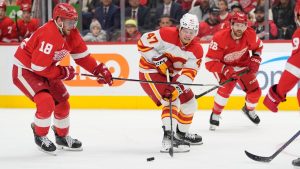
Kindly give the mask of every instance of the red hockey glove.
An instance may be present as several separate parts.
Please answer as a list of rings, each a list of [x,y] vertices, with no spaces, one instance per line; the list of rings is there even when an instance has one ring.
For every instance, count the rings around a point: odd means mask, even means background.
[[[102,63],[95,67],[95,68],[93,72],[93,73],[97,78],[97,82],[100,84],[109,84],[107,85],[111,86],[113,82],[112,75],[111,73],[105,65],[105,64]]]
[[[75,76],[75,69],[71,66],[61,66],[59,65],[56,67],[60,68],[60,72],[61,72],[60,76],[58,76],[59,79],[66,80],[72,80]]]
[[[174,84],[176,85],[171,85],[167,86],[165,90],[164,89],[163,99],[167,101],[169,101],[170,98],[172,101],[176,100],[179,96],[179,95],[183,93],[184,87],[183,85],[179,84]]]
[[[159,72],[160,73],[164,75],[166,75],[167,68],[168,70],[169,68],[169,73],[173,73],[173,63],[164,55],[159,56],[161,57],[153,58],[152,60],[154,63],[156,67]]]
[[[285,98],[281,98],[276,91],[277,87],[277,84],[270,87],[269,91],[264,100],[263,103],[267,108],[273,112],[277,112],[278,110],[278,106],[280,102],[283,102],[287,100]]]
[[[256,74],[251,73],[250,75],[250,73],[246,73],[246,74],[241,75],[239,78],[241,82],[240,86],[246,93],[250,93],[258,89],[259,88],[259,84],[256,78]]]
[[[236,79],[238,79],[238,75],[237,74],[234,70],[233,67],[229,66],[225,66],[223,69],[222,73],[226,78],[227,79],[231,78]]]
[[[261,57],[257,55],[254,55],[250,58],[249,69],[250,70],[249,73],[253,73],[256,74],[258,72],[261,61]]]

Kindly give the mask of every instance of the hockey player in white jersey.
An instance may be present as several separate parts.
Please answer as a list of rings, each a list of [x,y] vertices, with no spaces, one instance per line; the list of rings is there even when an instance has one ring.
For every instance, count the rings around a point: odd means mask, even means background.
[[[156,104],[158,106],[162,105],[162,112],[161,117],[164,131],[161,152],[168,152],[171,146],[170,136],[175,135],[173,144],[174,152],[189,152],[189,144],[202,144],[202,137],[196,134],[190,134],[189,129],[192,122],[193,116],[197,109],[197,102],[191,89],[187,85],[183,85],[180,83],[192,83],[199,69],[203,54],[203,50],[197,38],[195,38],[198,32],[198,27],[199,23],[197,17],[194,15],[186,13],[181,19],[179,28],[173,27],[165,27],[158,30],[146,33],[142,36],[138,42],[138,49],[141,55],[139,66],[139,80],[160,81],[165,82],[167,81],[166,72],[169,71],[170,73],[171,82],[177,83],[176,85],[152,84],[141,83],[141,85],[144,90]],[[171,99],[172,105],[172,127],[174,131],[171,131],[169,98]]]

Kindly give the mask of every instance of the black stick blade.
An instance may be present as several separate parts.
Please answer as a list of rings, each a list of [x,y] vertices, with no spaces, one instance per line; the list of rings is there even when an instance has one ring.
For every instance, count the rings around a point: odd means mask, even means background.
[[[271,161],[273,159],[270,157],[266,157],[258,156],[248,152],[249,151],[245,151],[245,153],[250,159],[260,162],[266,162],[267,163]]]
[[[169,150],[169,154],[172,158],[173,156],[173,152],[174,154],[173,149],[173,148],[172,146]]]

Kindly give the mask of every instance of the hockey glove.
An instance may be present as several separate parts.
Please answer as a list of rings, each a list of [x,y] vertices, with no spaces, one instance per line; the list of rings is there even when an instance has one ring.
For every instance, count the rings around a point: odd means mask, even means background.
[[[234,70],[233,67],[229,66],[225,66],[223,69],[222,73],[226,78],[227,79],[231,78],[236,79],[238,79],[238,75],[237,74]]]
[[[93,72],[93,73],[97,78],[97,82],[100,84],[109,84],[107,85],[111,86],[113,82],[112,75],[111,73],[105,65],[105,64],[102,63],[95,67],[95,68]]]
[[[253,55],[250,59],[249,68],[250,71],[248,72],[251,73],[256,74],[258,72],[261,61],[261,57],[257,55]]]
[[[59,79],[64,80],[72,80],[75,76],[75,69],[71,66],[61,66],[59,65],[56,67],[60,68],[60,76],[58,76]]]
[[[176,100],[179,96],[179,95],[183,93],[184,87],[183,85],[179,84],[174,84],[176,85],[171,85],[167,86],[165,90],[164,89],[163,99],[167,101],[169,101],[170,98],[172,101]]]
[[[278,106],[280,102],[283,102],[287,100],[285,98],[281,98],[278,94],[276,90],[277,88],[277,84],[270,87],[269,91],[264,100],[263,103],[267,108],[273,112],[278,112]]]
[[[256,74],[250,73],[252,74],[248,73],[247,73],[242,75],[239,78],[241,83],[240,86],[246,93],[250,93],[258,89],[259,88],[259,84],[256,78]]]
[[[152,60],[154,63],[156,67],[159,72],[160,73],[164,75],[166,75],[167,68],[169,71],[169,73],[173,73],[173,63],[164,55],[159,56],[161,57],[153,58]]]

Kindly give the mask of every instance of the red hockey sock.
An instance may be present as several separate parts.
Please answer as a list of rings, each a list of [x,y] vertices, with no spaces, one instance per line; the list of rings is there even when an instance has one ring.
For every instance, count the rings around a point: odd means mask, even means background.
[[[51,122],[51,115],[55,108],[55,104],[53,99],[51,95],[47,92],[40,92],[34,96],[34,101],[36,104],[37,110],[35,116],[34,122],[35,126],[35,133],[39,136],[44,136],[48,134],[49,129]]]
[[[67,101],[59,103],[55,106],[54,117],[54,124],[56,132],[59,136],[64,136],[68,135],[69,129],[69,114],[70,106],[68,101]]]

